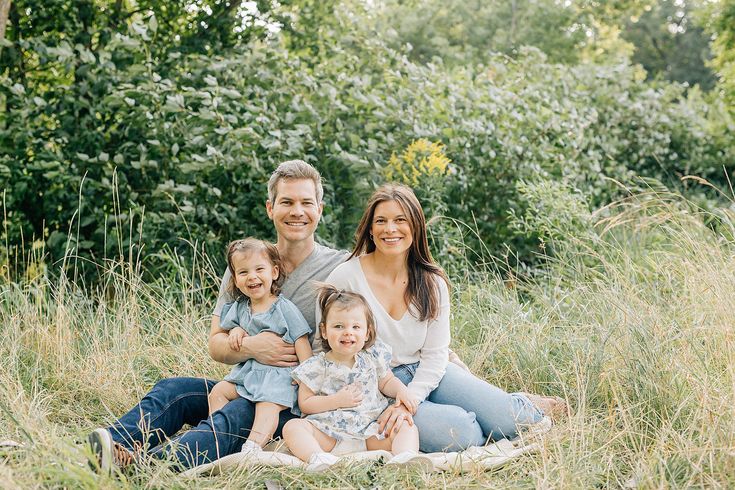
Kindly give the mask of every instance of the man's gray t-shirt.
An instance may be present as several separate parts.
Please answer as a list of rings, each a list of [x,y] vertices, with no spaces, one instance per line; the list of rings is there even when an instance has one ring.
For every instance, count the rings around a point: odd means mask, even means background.
[[[314,333],[316,326],[316,290],[312,283],[314,281],[324,281],[336,266],[345,261],[349,256],[349,252],[336,250],[316,244],[314,250],[297,268],[288,275],[281,289],[282,294],[297,306]],[[211,315],[220,317],[223,305],[236,300],[227,291],[227,286],[230,280],[231,274],[228,268],[223,275],[217,303]]]

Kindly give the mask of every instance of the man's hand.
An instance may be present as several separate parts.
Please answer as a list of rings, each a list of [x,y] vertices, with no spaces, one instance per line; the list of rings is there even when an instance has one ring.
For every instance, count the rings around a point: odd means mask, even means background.
[[[332,396],[338,408],[352,408],[357,406],[363,401],[363,396],[360,389],[355,384],[351,384],[345,386]]]
[[[251,356],[253,358],[262,364],[280,367],[295,366],[299,363],[296,355],[294,345],[286,343],[280,336],[272,332],[262,332],[256,335],[247,337],[243,342]]]
[[[413,426],[413,419],[411,414],[402,404],[398,406],[394,405],[389,406],[379,417],[377,421],[379,425],[379,431],[387,436],[396,431],[399,430],[403,423],[406,422]]]
[[[239,327],[235,327],[229,331],[228,338],[229,345],[231,349],[235,351],[239,351],[244,337],[248,336],[247,332],[243,328]]]

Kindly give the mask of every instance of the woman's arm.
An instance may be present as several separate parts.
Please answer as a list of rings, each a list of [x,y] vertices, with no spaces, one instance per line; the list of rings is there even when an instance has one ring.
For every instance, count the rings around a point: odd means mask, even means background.
[[[354,385],[347,385],[333,395],[317,395],[304,383],[299,383],[298,396],[299,407],[302,413],[307,414],[312,414],[325,412],[335,410],[342,408],[351,408],[357,406],[362,400],[362,395],[359,389]]]
[[[450,303],[448,286],[444,280],[437,278],[440,292],[440,309],[439,316],[434,320],[428,323],[426,339],[419,353],[419,364],[412,380],[408,385],[408,391],[420,400],[424,400],[439,384],[444,375],[448,363],[450,336]]]
[[[471,373],[471,371],[469,367],[458,355],[458,354],[451,349],[449,349],[449,354],[448,358],[449,362],[455,364],[463,369],[468,372]]]

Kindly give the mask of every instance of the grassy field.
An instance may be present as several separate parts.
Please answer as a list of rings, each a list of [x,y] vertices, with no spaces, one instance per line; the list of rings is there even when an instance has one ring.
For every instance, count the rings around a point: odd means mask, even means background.
[[[185,480],[162,465],[143,467],[123,478],[98,476],[87,467],[89,453],[82,442],[90,429],[107,423],[130,407],[160,378],[175,375],[222,377],[228,368],[209,360],[205,345],[216,274],[209,266],[173,267],[171,277],[158,284],[143,284],[137,271],[116,263],[104,264],[103,283],[94,293],[83,292],[68,279],[49,281],[42,277],[0,286],[0,438],[24,443],[23,449],[0,451],[0,486],[4,488],[159,488],[264,488],[266,479],[279,481],[284,487],[367,488],[464,488],[488,486],[506,488],[735,488],[735,223],[730,210],[705,215],[677,197],[651,194],[625,200],[590,217],[594,225],[549,244],[555,255],[529,280],[505,281],[492,272],[476,271],[468,281],[454,284],[453,346],[477,374],[508,390],[564,395],[573,407],[572,417],[556,426],[539,453],[520,458],[493,472],[421,474],[368,465],[311,476],[299,470],[247,469],[216,477]]]

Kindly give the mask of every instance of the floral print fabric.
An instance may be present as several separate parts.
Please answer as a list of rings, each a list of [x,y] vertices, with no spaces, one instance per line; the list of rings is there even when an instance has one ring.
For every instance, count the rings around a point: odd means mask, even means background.
[[[293,370],[292,377],[309,388],[317,395],[328,396],[336,393],[344,387],[353,383],[360,387],[363,395],[363,400],[357,407],[340,409],[309,415],[305,417],[318,429],[337,440],[350,439],[364,439],[379,435],[376,419],[387,408],[389,401],[379,390],[379,380],[390,372],[391,351],[389,346],[377,339],[375,344],[369,348],[361,351],[356,355],[353,368],[328,360],[324,351],[312,357]]]

